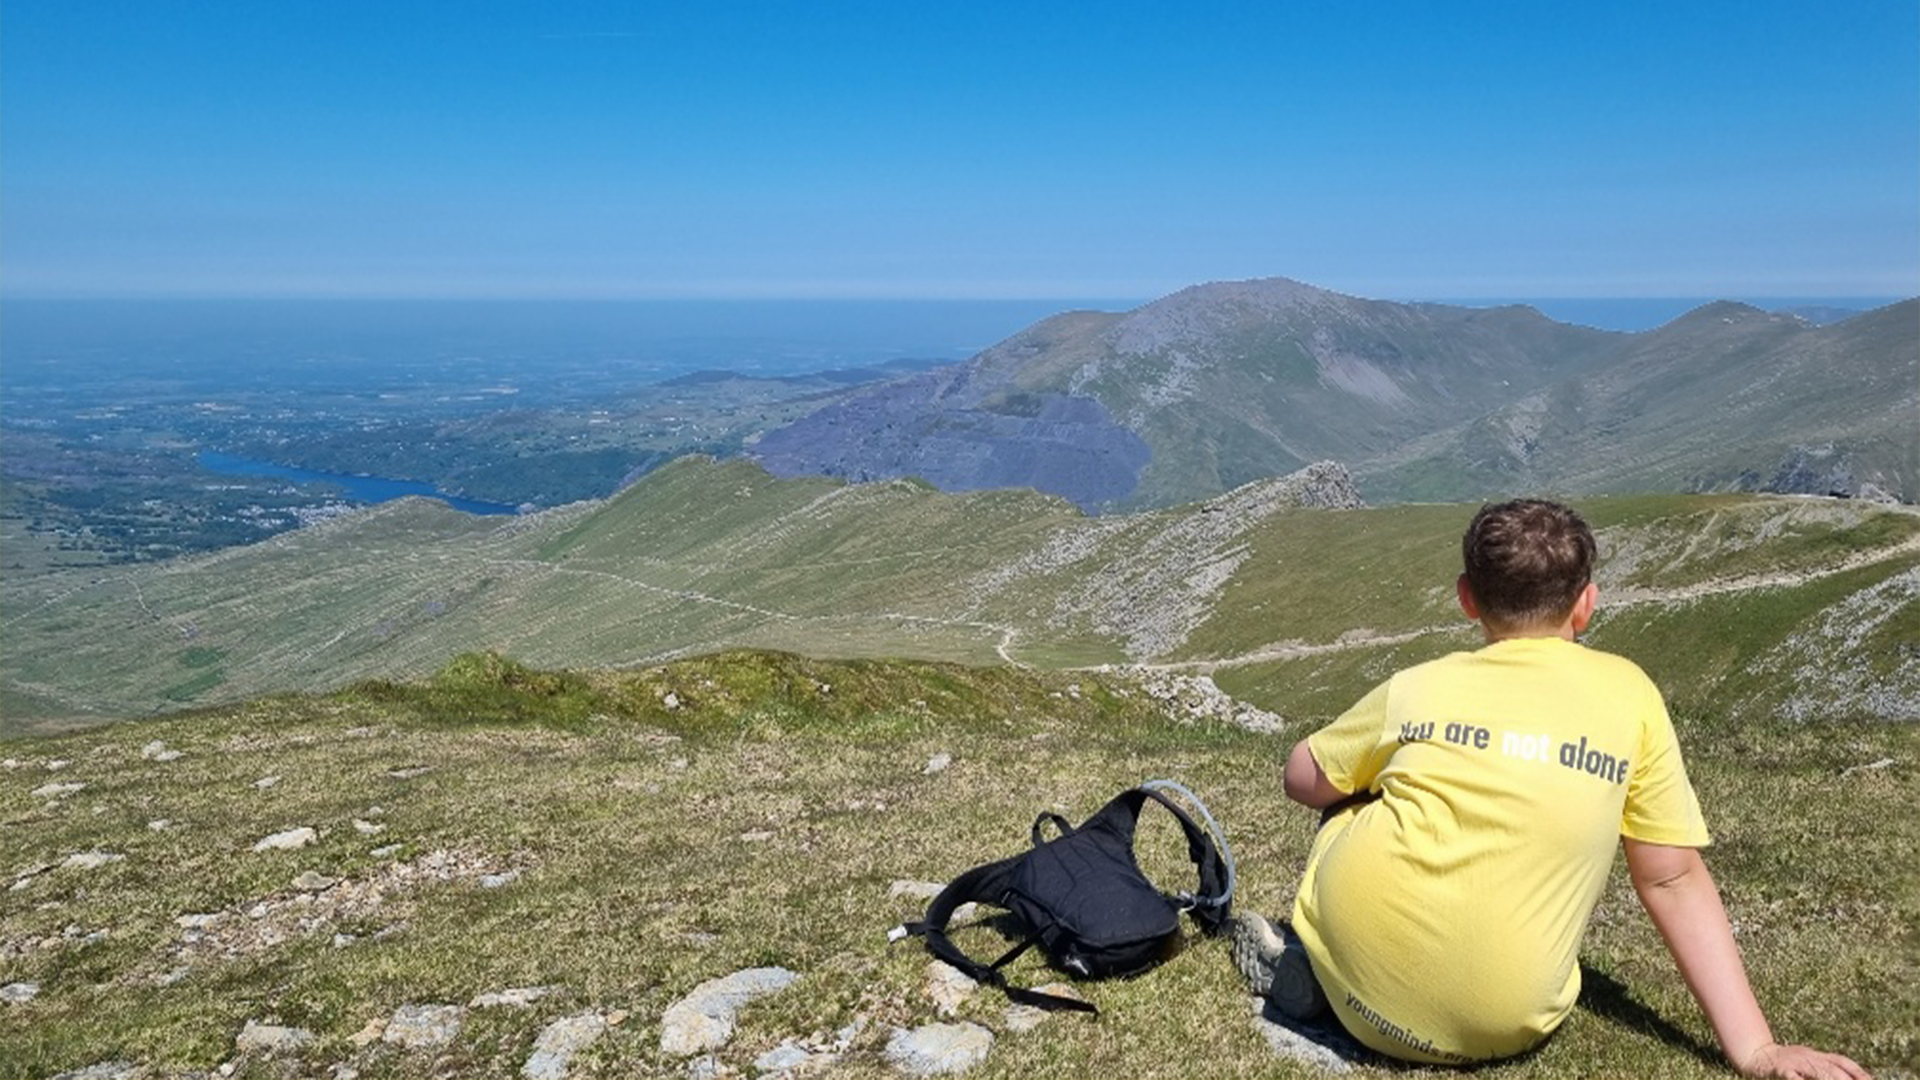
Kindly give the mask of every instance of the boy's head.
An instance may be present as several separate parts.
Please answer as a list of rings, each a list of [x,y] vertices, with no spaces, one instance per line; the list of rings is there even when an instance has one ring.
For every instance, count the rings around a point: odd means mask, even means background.
[[[1591,529],[1580,515],[1564,505],[1544,500],[1524,499],[1483,506],[1473,519],[1463,538],[1462,600],[1470,616],[1477,617],[1490,634],[1556,630],[1578,614],[1575,632],[1583,629],[1591,611],[1592,598],[1587,595],[1597,546]]]

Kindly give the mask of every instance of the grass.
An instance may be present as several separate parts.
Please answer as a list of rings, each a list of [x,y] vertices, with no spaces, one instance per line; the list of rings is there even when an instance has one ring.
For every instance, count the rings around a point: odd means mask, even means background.
[[[1276,775],[1288,742],[1223,726],[1173,724],[1128,686],[1080,675],[896,661],[823,661],[776,653],[735,651],[636,671],[544,672],[489,654],[466,655],[425,681],[365,683],[327,696],[291,696],[7,746],[16,766],[0,772],[6,868],[14,875],[85,849],[127,856],[93,871],[51,869],[0,895],[0,943],[8,979],[39,982],[38,998],[0,1010],[0,1056],[11,1075],[42,1076],[104,1060],[136,1061],[160,1075],[211,1069],[233,1058],[233,1038],[248,1019],[304,1025],[319,1039],[289,1063],[240,1058],[236,1075],[319,1074],[344,1061],[368,1076],[515,1075],[544,1023],[591,1008],[630,1015],[574,1063],[574,1076],[678,1075],[683,1066],[657,1051],[660,1014],[697,983],[750,965],[783,964],[803,975],[795,989],[750,1006],[721,1060],[741,1070],[784,1038],[870,1021],[837,1073],[880,1077],[888,1028],[935,1019],[923,989],[925,951],[883,936],[915,906],[886,896],[892,879],[940,880],[1024,845],[1026,825],[1042,809],[1082,818],[1119,789],[1152,776],[1175,776],[1202,794],[1227,829],[1241,867],[1243,905],[1283,911],[1306,849],[1311,815],[1281,806]],[[1841,1048],[1882,1073],[1920,1067],[1914,798],[1915,732],[1909,727],[1735,724],[1720,715],[1680,715],[1691,768],[1719,843],[1711,853],[1762,998],[1782,1035]],[[960,1015],[1002,1031],[978,1076],[1292,1076],[1300,1069],[1269,1054],[1220,942],[1196,940],[1168,965],[1136,980],[1084,985],[1102,1017],[1055,1016],[1030,1034],[1006,1033],[995,993],[976,993]],[[1617,870],[1582,954],[1590,972],[1582,1007],[1538,1056],[1480,1071],[1487,1076],[1726,1075],[1695,1051],[1712,1040]],[[461,853],[478,869],[521,868],[513,884],[484,890],[467,874],[391,892],[379,907],[269,946],[201,957],[170,987],[155,980],[178,965],[176,915],[274,905],[277,921],[291,878],[308,869],[360,883],[437,850]],[[405,1002],[464,1002],[481,992],[531,984],[561,987],[529,1010],[471,1010],[456,1042],[439,1054],[347,1039]],[[1170,822],[1148,820],[1142,859],[1168,885],[1185,887],[1183,855]],[[319,828],[320,842],[297,852],[251,852],[255,839],[295,824]],[[1013,979],[1029,986],[1053,977],[1030,955],[1014,964]],[[52,801],[28,793],[53,778],[87,785]],[[155,738],[185,753],[173,762],[144,760],[140,747]],[[961,946],[989,952],[998,939],[974,928]],[[110,932],[92,944],[63,936],[67,927]]]

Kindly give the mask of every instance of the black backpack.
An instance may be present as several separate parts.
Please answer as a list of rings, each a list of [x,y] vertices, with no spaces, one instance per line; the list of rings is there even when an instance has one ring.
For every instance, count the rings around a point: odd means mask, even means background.
[[[923,936],[930,953],[977,981],[1001,988],[1013,1001],[1045,1008],[1098,1012],[1090,1003],[1007,985],[1000,969],[1037,943],[1056,968],[1080,977],[1095,978],[1131,975],[1150,969],[1179,948],[1181,911],[1186,911],[1206,935],[1218,933],[1229,915],[1234,874],[1231,855],[1217,824],[1195,795],[1172,781],[1152,781],[1118,795],[1076,829],[1057,813],[1043,813],[1033,822],[1031,850],[963,872],[935,897],[922,920],[897,927],[888,937]],[[1199,893],[1162,893],[1141,872],[1132,849],[1139,813],[1149,798],[1174,814],[1188,840],[1188,853],[1199,873]],[[967,902],[989,903],[1009,910],[1024,924],[1029,936],[988,965],[963,954],[947,936],[946,927],[956,908]],[[1192,802],[1210,829],[1204,830],[1181,808],[1160,792],[1174,791]],[[1051,821],[1061,834],[1052,840],[1043,839],[1043,827]]]

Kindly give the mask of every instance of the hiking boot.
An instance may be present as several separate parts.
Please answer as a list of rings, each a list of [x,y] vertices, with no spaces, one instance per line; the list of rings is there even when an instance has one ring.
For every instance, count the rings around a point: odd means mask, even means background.
[[[1284,1015],[1299,1022],[1309,1020],[1327,1008],[1326,999],[1314,975],[1303,944],[1284,924],[1278,930],[1257,913],[1242,911],[1233,914],[1229,931],[1232,955],[1236,967],[1247,980],[1253,993],[1268,1000]]]

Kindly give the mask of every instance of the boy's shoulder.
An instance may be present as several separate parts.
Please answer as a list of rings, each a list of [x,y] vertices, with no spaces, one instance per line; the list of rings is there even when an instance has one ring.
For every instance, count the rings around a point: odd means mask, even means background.
[[[1473,650],[1460,650],[1401,670],[1392,677],[1391,682],[1415,685],[1430,680],[1442,681],[1482,674],[1498,677],[1499,673],[1520,667],[1547,668],[1563,671],[1571,678],[1606,684],[1621,691],[1659,695],[1658,687],[1639,665],[1626,657],[1558,638],[1521,638],[1498,641]]]

